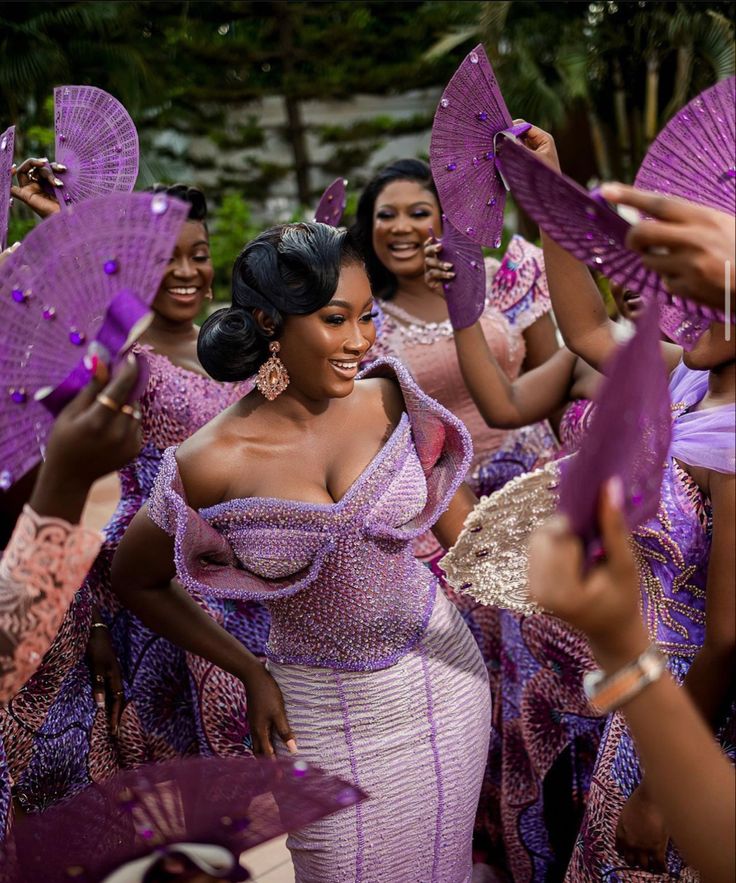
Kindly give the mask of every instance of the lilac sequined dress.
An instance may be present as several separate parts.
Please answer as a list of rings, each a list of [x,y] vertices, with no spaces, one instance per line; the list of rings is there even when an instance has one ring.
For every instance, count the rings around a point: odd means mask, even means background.
[[[417,388],[403,367],[388,360],[375,363],[363,376],[397,376],[404,394],[406,411],[386,444],[338,503],[326,505],[267,498],[237,499],[195,512],[187,506],[173,450],[167,451],[148,509],[154,522],[175,535],[178,576],[190,589],[219,597],[265,601],[271,613],[272,626],[267,649],[268,664],[283,693],[289,718],[303,758],[358,784],[370,799],[291,835],[289,842],[300,883],[465,883],[470,880],[473,823],[485,763],[490,725],[490,698],[485,667],[473,638],[456,611],[437,588],[437,580],[412,554],[412,540],[438,519],[465,475],[471,455],[470,439],[461,423]]]
[[[38,671],[10,703],[0,722],[19,801],[30,811],[43,808],[115,773],[120,767],[187,754],[237,754],[248,750],[249,738],[245,716],[245,696],[241,685],[221,670],[181,650],[143,626],[137,618],[120,607],[109,588],[110,564],[119,540],[150,492],[165,448],[181,442],[248,391],[173,365],[167,358],[143,348],[150,368],[150,381],[141,401],[144,444],[139,456],[120,472],[121,500],[104,532],[105,542],[85,584],[77,594],[55,641]],[[84,657],[94,603],[107,623],[124,676],[125,706],[117,739],[111,738],[105,712],[97,710],[92,695],[90,672]],[[263,654],[268,630],[269,615],[260,603],[205,599],[193,593],[209,613],[256,654]]]

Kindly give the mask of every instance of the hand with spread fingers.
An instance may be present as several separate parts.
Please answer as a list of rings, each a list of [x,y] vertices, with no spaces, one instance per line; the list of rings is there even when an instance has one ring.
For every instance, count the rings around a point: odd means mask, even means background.
[[[610,202],[632,207],[649,217],[632,226],[625,244],[640,255],[645,266],[661,275],[668,287],[673,293],[719,309],[725,309],[724,295],[727,279],[732,293],[736,287],[736,223],[733,216],[712,208],[615,183],[602,185],[601,195]]]
[[[140,413],[135,404],[129,404],[127,400],[136,383],[139,365],[131,354],[104,390],[102,386],[107,372],[103,362],[97,362],[95,377],[59,414],[49,438],[46,457],[29,503],[38,514],[63,518],[71,523],[78,522],[90,487],[95,480],[119,469],[137,454],[140,448]]]
[[[17,179],[17,184],[11,186],[11,196],[23,202],[42,219],[60,210],[60,206],[58,200],[43,188],[41,181],[45,180],[50,185],[50,189],[63,186],[63,181],[58,177],[67,171],[66,167],[57,163],[49,163],[48,158],[28,158],[18,167],[13,166],[13,173]]]

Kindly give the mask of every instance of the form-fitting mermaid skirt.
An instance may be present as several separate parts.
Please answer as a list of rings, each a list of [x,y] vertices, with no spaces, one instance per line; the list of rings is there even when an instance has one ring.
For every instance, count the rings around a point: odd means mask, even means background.
[[[291,835],[287,844],[291,851],[298,883],[467,883],[471,874],[471,845],[474,821],[487,755],[490,726],[490,697],[486,669],[475,641],[453,606],[439,592],[428,628],[418,645],[391,667],[366,673],[268,662],[283,693],[290,722],[304,759],[358,784],[368,795],[366,802],[326,818]]]

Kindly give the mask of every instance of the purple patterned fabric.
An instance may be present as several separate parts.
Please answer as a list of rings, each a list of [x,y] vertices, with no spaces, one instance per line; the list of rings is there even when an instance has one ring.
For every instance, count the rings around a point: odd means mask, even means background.
[[[619,715],[608,721],[595,717],[585,699],[581,681],[585,671],[595,667],[585,638],[552,616],[527,616],[497,610],[496,667],[491,667],[494,723],[489,770],[484,787],[486,814],[483,829],[487,859],[501,879],[525,881],[562,878],[581,823],[582,828],[569,873],[570,881],[633,879],[631,870],[623,868],[613,842],[618,812],[639,779],[635,749]],[[722,463],[733,463],[735,407],[694,410],[707,388],[707,372],[690,371],[681,364],[670,376],[670,396],[673,402],[673,438],[664,474],[659,512],[634,533],[642,571],[642,604],[652,634],[670,656],[671,669],[680,682],[704,636],[704,589],[710,545],[709,504],[673,457],[690,456],[682,462],[698,462],[709,444],[708,435],[698,436],[698,429],[719,422]],[[567,408],[560,428],[566,453],[577,451],[596,404],[582,399]],[[677,444],[683,427],[688,427],[689,452]],[[669,857],[673,873],[682,864],[675,852]],[[730,453],[723,448],[730,439]]]
[[[140,455],[120,472],[121,500],[105,531],[105,542],[86,582],[77,595],[54,643],[36,675],[26,684],[0,716],[0,734],[4,738],[18,798],[28,811],[44,808],[83,789],[92,781],[104,781],[121,768],[183,755],[224,755],[248,753],[250,745],[244,688],[236,679],[197,656],[189,655],[147,629],[137,618],[119,606],[109,587],[111,561],[121,536],[150,493],[166,446],[180,443],[248,391],[248,387],[219,384],[207,377],[176,366],[149,348],[137,348],[150,366],[150,382],[141,402],[144,443]],[[94,602],[109,625],[114,648],[123,669],[126,703],[117,739],[111,740],[105,714],[95,709],[89,671],[84,656]],[[220,601],[193,593],[197,601],[222,625],[257,655],[263,655],[269,624],[268,612],[257,602]]]
[[[361,377],[396,377],[403,392],[406,411],[389,440],[339,502],[321,505],[272,498],[233,500],[196,512],[187,507],[172,450],[168,452],[148,509],[154,521],[176,536],[177,575],[186,586],[211,594],[263,599],[273,616],[267,664],[281,687],[301,755],[330,772],[354,782],[370,795],[365,804],[298,832],[289,839],[299,882],[346,883],[386,880],[424,880],[439,883],[467,883],[470,876],[471,834],[485,760],[490,721],[490,698],[484,665],[474,641],[458,615],[442,595],[435,596],[436,578],[413,557],[412,540],[440,517],[464,477],[471,458],[471,441],[461,422],[418,389],[403,366],[389,359],[373,363]]]

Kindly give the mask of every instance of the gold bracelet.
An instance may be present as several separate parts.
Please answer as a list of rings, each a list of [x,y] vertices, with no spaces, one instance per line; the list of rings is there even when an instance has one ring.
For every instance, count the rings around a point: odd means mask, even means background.
[[[91,624],[90,628],[94,629],[95,628],[101,628],[108,629],[108,627],[106,623],[102,622],[95,622]]]

